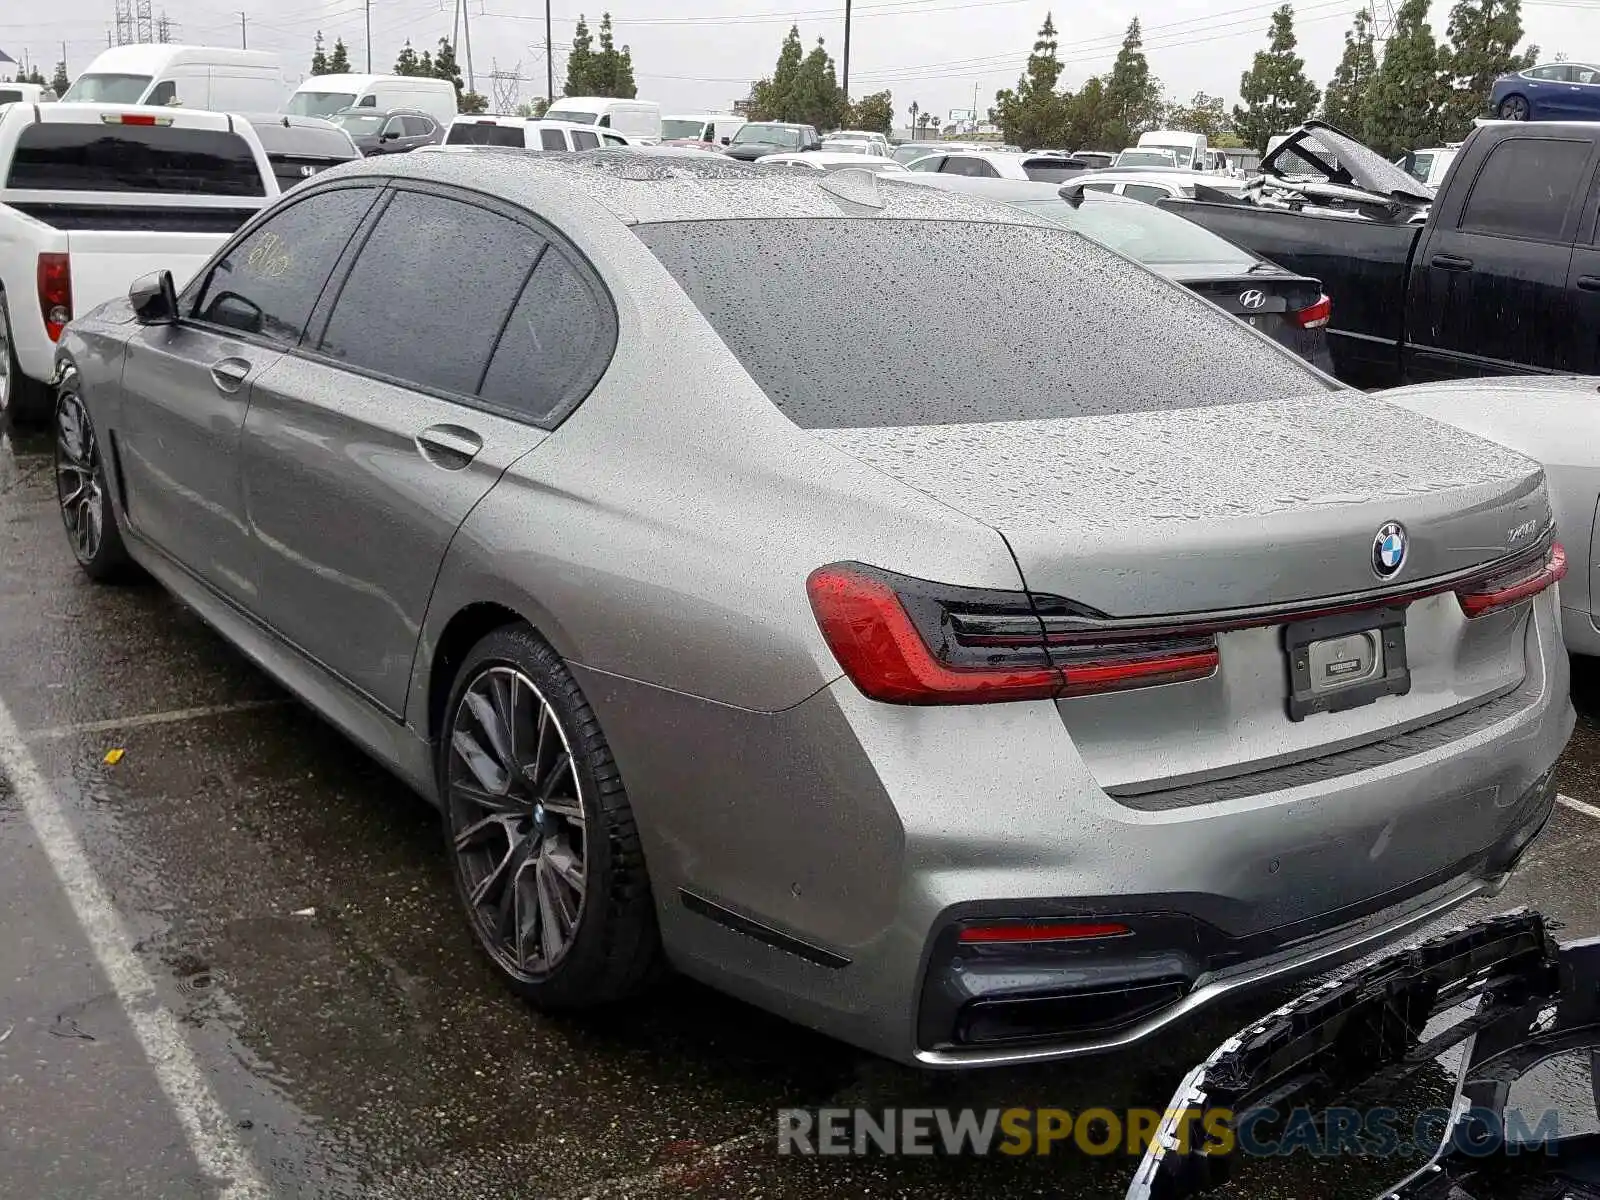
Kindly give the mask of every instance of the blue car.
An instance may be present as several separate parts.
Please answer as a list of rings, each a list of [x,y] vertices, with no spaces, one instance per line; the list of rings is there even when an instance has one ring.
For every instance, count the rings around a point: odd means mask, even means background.
[[[1491,110],[1497,118],[1513,120],[1600,120],[1600,67],[1570,62],[1560,62],[1536,66],[1500,77],[1496,82],[1491,93]]]

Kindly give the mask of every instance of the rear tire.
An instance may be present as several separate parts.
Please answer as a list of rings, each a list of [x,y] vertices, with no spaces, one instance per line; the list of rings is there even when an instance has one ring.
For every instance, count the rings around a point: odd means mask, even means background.
[[[7,297],[0,291],[0,424],[8,423],[14,428],[43,425],[50,414],[49,388],[23,374],[16,355]]]
[[[1498,108],[1499,119],[1508,120],[1525,121],[1530,119],[1531,113],[1529,102],[1526,98],[1520,95],[1513,94],[1506,97],[1502,100]]]
[[[58,501],[71,550],[87,577],[98,583],[120,582],[138,573],[123,540],[112,501],[101,451],[88,411],[79,394],[77,370],[68,368],[62,379],[56,404],[54,458]]]
[[[638,831],[618,770],[592,708],[560,656],[528,626],[512,625],[490,632],[472,649],[455,676],[435,752],[437,778],[453,871],[470,926],[481,948],[516,992],[538,1007],[552,1010],[585,1008],[621,999],[644,989],[660,973],[662,958],[655,910]]]

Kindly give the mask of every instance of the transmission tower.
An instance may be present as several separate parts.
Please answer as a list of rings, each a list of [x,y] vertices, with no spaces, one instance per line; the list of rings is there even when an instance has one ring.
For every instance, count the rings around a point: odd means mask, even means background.
[[[151,0],[134,0],[135,8],[136,40],[145,45],[154,41],[154,29]]]
[[[177,31],[177,23],[171,21],[164,11],[155,19],[155,41],[164,44],[171,42]]]
[[[501,70],[496,60],[492,60],[492,70],[490,74],[493,112],[503,114],[515,113],[519,105],[520,89],[520,60],[509,70]]]
[[[117,46],[134,43],[135,39],[133,0],[115,0],[114,19],[114,39]]]
[[[1393,0],[1369,0],[1369,8],[1375,41],[1380,48],[1392,34],[1395,21],[1395,14]]]

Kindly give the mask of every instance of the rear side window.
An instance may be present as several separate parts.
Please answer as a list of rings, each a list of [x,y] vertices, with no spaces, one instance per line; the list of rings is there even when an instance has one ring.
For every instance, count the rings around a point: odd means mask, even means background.
[[[999,172],[989,163],[980,159],[958,156],[952,156],[945,160],[941,173],[946,173],[978,178],[999,178]]]
[[[446,138],[446,143],[454,145],[485,145],[507,147],[521,147],[525,146],[523,128],[515,126],[504,126],[489,122],[453,123]]]
[[[378,194],[372,188],[343,188],[310,196],[275,212],[227,253],[212,270],[201,289],[192,314],[197,319],[292,346],[297,344],[334,264]]]
[[[585,130],[573,130],[572,135],[574,149],[578,151],[591,150],[598,148],[599,143],[597,135]]]
[[[428,194],[401,190],[387,207],[342,286],[320,345],[320,352],[356,367],[424,388],[474,396],[496,341],[545,241],[522,224],[468,203]]]
[[[565,151],[567,147],[564,134],[561,130],[544,128],[539,131],[540,135],[541,148],[546,151]]]
[[[1591,146],[1587,141],[1520,137],[1504,140],[1493,148],[1478,175],[1462,213],[1458,228],[1464,232],[1504,235],[1549,242],[1570,241],[1562,236],[1569,207],[1586,169]]]
[[[480,395],[486,401],[509,410],[539,425],[557,423],[588,394],[604,369],[615,341],[613,310],[594,285],[555,247],[549,248],[540,259],[506,325],[483,380]]]
[[[796,424],[806,428],[905,426],[1047,419],[1244,403],[1317,393],[1336,387],[1225,313],[1086,239],[1059,228],[982,221],[816,219],[708,220],[642,225],[635,229],[766,395]],[[959,339],[907,339],[905,329],[966,329],[973,336]]]
[[[254,196],[265,195],[265,182],[246,140],[228,131],[156,125],[151,126],[63,123],[52,122],[29,125],[20,132],[6,186],[18,189]]]

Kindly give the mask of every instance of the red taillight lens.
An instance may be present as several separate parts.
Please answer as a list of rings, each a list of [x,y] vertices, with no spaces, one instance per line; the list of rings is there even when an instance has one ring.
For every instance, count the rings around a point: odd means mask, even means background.
[[[1331,317],[1331,299],[1326,295],[1322,295],[1313,305],[1292,314],[1292,319],[1299,327],[1307,329],[1321,328],[1329,324]]]
[[[1035,922],[1020,921],[983,925],[971,925],[961,928],[957,940],[963,944],[1042,942],[1077,940],[1124,936],[1131,932],[1126,925],[1110,922]]]
[[[39,254],[37,262],[37,290],[41,314],[52,342],[57,341],[64,327],[72,318],[72,296],[69,254],[49,252]]]
[[[1199,679],[1214,673],[1220,662],[1214,636],[1174,636],[1169,630],[1143,638],[1137,631],[1090,638],[1052,630],[1026,594],[945,587],[855,564],[835,564],[815,570],[807,581],[808,596],[822,632],[841,667],[862,692],[873,699],[900,704],[952,704],[985,703],[1078,696]]]
[[[1545,556],[1506,574],[1486,581],[1470,590],[1456,593],[1466,618],[1475,618],[1515,605],[1544,591],[1566,576],[1568,559],[1560,542],[1552,542]]]

